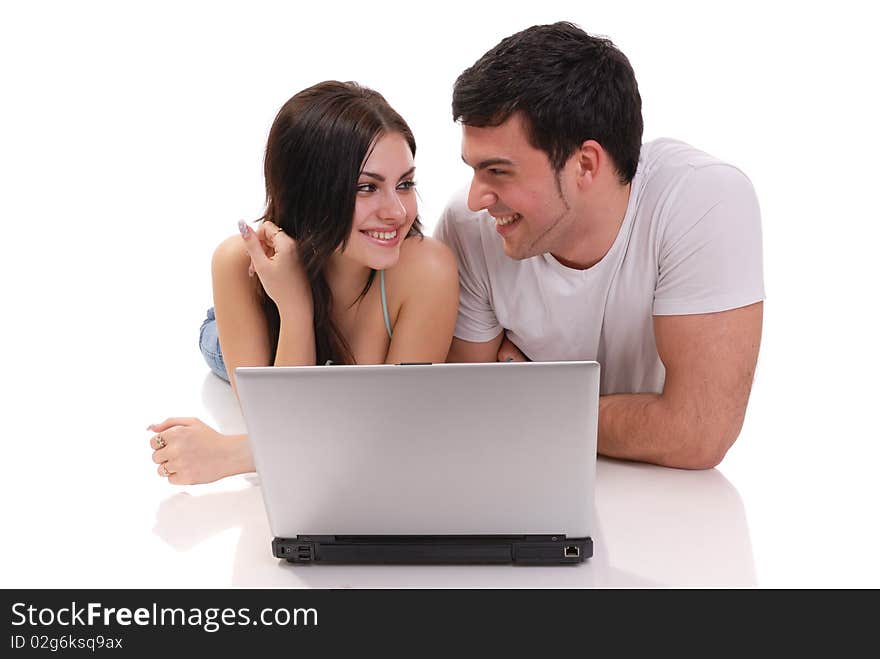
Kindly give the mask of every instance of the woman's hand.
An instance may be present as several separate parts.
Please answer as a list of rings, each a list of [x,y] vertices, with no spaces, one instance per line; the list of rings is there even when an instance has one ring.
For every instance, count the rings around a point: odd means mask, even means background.
[[[153,450],[152,459],[158,465],[157,472],[161,477],[167,477],[170,483],[177,485],[208,483],[230,475],[254,471],[252,459],[245,436],[231,436],[221,434],[195,418],[170,418],[158,424],[151,424],[147,429],[156,433],[150,440],[150,445]]]
[[[304,304],[311,308],[311,291],[305,271],[300,262],[295,241],[276,225],[269,221],[263,221],[258,231],[251,229],[244,221],[240,219],[239,228],[251,261],[250,272],[257,274],[266,293],[281,310],[291,308],[301,308]]]
[[[518,347],[505,336],[499,348],[497,356],[497,361],[501,362],[524,361],[531,361],[518,348]]]

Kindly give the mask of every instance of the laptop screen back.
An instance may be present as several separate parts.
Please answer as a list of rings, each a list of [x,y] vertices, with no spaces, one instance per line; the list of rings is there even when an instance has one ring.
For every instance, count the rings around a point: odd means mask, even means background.
[[[304,535],[425,535],[566,534],[571,537],[591,536],[594,487],[600,365],[594,362],[519,363],[236,368],[237,387],[272,532],[277,538]]]

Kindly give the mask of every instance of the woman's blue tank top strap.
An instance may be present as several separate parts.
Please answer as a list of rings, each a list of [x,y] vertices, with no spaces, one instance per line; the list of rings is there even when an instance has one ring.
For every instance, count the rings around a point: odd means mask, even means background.
[[[388,309],[387,304],[385,282],[385,271],[380,269],[380,288],[382,308],[386,329],[390,339],[392,336],[392,331]]]

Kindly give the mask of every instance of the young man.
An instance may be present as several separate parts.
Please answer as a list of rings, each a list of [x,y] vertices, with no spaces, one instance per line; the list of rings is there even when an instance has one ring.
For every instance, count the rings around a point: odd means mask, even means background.
[[[453,116],[463,127],[462,158],[475,171],[469,190],[448,205],[435,234],[455,251],[460,266],[460,311],[448,361],[541,360],[597,360],[602,367],[598,452],[608,456],[682,468],[712,468],[720,462],[741,430],[759,349],[764,299],[760,215],[752,185],[741,171],[683,143],[664,139],[642,145],[641,101],[633,71],[626,57],[608,40],[592,37],[568,22],[532,27],[505,39],[458,77],[453,93]]]

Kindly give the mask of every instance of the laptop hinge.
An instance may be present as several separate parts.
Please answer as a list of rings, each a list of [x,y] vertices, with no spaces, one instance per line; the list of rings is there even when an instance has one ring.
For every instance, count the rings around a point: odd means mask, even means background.
[[[549,535],[499,536],[354,536],[298,536],[294,538],[275,538],[272,543],[273,555],[292,563],[457,563],[510,563],[539,565],[580,563],[593,555],[592,538],[568,538],[563,534]]]

